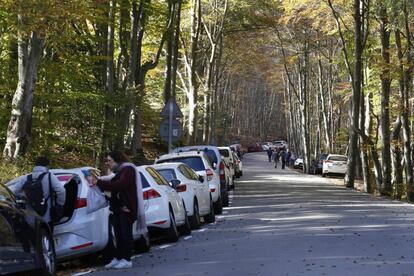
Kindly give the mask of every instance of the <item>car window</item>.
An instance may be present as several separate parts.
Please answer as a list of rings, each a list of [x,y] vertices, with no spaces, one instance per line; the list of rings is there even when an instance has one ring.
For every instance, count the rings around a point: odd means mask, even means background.
[[[188,172],[191,177],[192,180],[197,180],[197,181],[199,180],[199,176],[197,174],[194,170],[187,166],[185,166]]]
[[[348,161],[348,158],[344,156],[331,156],[330,155],[329,160],[334,161],[346,161],[344,162]]]
[[[142,185],[143,188],[146,188],[150,186],[150,185],[144,175],[140,172],[139,174],[140,174]]]
[[[161,174],[167,181],[170,181],[174,179],[177,179],[176,173],[175,173],[174,169],[157,169],[157,172]]]
[[[179,168],[178,168],[181,173],[182,175],[183,173],[183,176],[189,180],[193,179],[191,177],[191,176],[185,166],[183,165],[184,166],[179,166]]]
[[[11,202],[15,201],[14,195],[5,187],[1,185],[0,186],[0,201],[6,201]]]
[[[157,163],[179,162],[186,164],[190,167],[196,171],[206,170],[205,169],[204,164],[200,156],[196,156],[192,157],[182,157],[171,159],[161,160],[158,162]]]
[[[165,178],[160,175],[155,169],[151,168],[146,168],[146,170],[153,178],[158,185],[169,185]]]
[[[229,152],[227,149],[219,149],[220,154],[224,157],[230,157]]]
[[[204,150],[204,152],[208,157],[210,159],[210,163],[212,164],[214,163],[218,164],[218,159],[216,154],[214,150],[206,149],[208,150]]]

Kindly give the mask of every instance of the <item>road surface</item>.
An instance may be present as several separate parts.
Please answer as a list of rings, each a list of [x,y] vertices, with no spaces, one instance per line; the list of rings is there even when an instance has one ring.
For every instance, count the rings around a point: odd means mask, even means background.
[[[345,188],[319,176],[306,175],[289,169],[283,170],[274,168],[268,161],[265,153],[247,154],[244,159],[244,176],[236,182],[236,189],[233,193],[231,204],[217,220],[215,224],[203,226],[201,230],[193,231],[192,236],[182,237],[176,244],[163,244],[154,246],[149,253],[135,256],[133,260],[134,268],[122,271],[124,275],[301,275],[414,275],[414,208],[409,204],[383,199],[374,198],[369,195]],[[97,268],[91,275],[113,275],[114,271]]]

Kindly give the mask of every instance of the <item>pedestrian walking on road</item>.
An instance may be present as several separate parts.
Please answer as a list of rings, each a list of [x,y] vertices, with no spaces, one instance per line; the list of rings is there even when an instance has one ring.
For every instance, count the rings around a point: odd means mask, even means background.
[[[272,158],[273,150],[269,147],[267,151],[268,159],[270,163],[272,160]]]
[[[48,166],[50,162],[48,158],[43,156],[36,158],[35,165],[31,174],[24,178],[18,183],[10,188],[16,196],[25,196],[27,201],[27,207],[42,216],[43,220],[48,223],[52,232],[53,232],[53,222],[56,222],[60,220],[63,214],[63,208],[66,196],[66,192],[63,185],[53,173],[49,172]]]
[[[277,165],[279,161],[279,153],[277,149],[274,149],[274,151],[272,155],[272,158],[275,164],[275,168],[277,168]]]
[[[281,154],[280,152],[280,157],[282,164],[282,169],[285,169],[286,161],[287,154],[286,153],[285,149],[282,149]]]
[[[286,164],[289,166],[291,162],[291,160],[292,152],[289,150],[288,150],[286,158]]]
[[[113,224],[116,241],[114,258],[105,268],[123,269],[132,267],[131,257],[134,242],[133,237],[133,223],[138,220],[137,224],[140,225],[140,229],[145,232],[146,228],[142,194],[142,187],[134,164],[129,163],[128,157],[124,153],[117,151],[107,153],[106,162],[109,167],[116,175],[110,180],[98,179],[93,180],[94,184],[103,190],[111,192],[110,204],[110,208],[113,213]]]

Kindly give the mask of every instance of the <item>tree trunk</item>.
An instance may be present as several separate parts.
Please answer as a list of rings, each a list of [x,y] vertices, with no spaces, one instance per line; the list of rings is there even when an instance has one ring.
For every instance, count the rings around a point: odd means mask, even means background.
[[[11,117],[8,125],[6,141],[3,153],[4,157],[16,159],[19,155],[24,155],[26,152],[30,141],[32,124],[33,98],[34,91],[38,69],[39,62],[43,49],[44,43],[44,39],[38,32],[32,31],[29,37],[24,37],[20,32],[18,35],[18,83],[17,88],[13,97]],[[22,21],[21,15],[18,21]]]

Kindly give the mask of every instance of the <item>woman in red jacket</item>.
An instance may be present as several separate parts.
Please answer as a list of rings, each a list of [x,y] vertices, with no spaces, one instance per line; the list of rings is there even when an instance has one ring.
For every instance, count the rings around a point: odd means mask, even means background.
[[[110,180],[95,180],[94,183],[103,190],[111,192],[110,204],[110,208],[113,214],[113,223],[116,241],[116,247],[114,259],[109,264],[104,267],[108,268],[123,269],[132,267],[131,258],[134,240],[133,239],[133,224],[138,218],[138,195],[140,191],[137,192],[138,185],[142,185],[138,182],[137,172],[134,165],[128,162],[128,157],[120,151],[114,151],[107,154],[106,158],[106,162],[109,167],[116,175]]]

